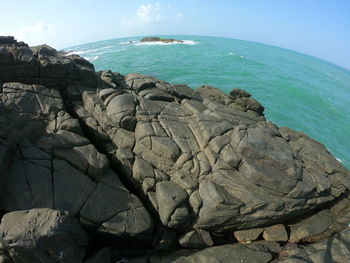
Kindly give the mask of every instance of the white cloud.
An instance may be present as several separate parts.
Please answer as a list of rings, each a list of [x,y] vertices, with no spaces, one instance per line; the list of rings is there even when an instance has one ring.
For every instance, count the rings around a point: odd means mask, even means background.
[[[163,23],[169,21],[175,20],[179,20],[183,17],[182,13],[178,13],[174,15],[172,14],[166,14],[162,13],[161,5],[157,2],[153,3],[143,4],[139,6],[134,17],[126,18],[123,19],[121,23],[122,26],[126,26],[130,27],[146,25]],[[173,6],[167,5],[168,13],[169,9]]]
[[[138,19],[142,22],[148,23],[155,22],[159,22],[161,19],[160,11],[160,7],[159,3],[154,3],[156,4],[144,4],[139,7],[137,11]]]
[[[27,42],[30,44],[37,41],[34,39],[40,39],[41,41],[44,40],[39,38],[54,34],[55,30],[55,26],[51,24],[47,24],[42,21],[38,21],[36,24],[32,25],[27,25],[14,32],[14,34],[13,34],[18,40]]]

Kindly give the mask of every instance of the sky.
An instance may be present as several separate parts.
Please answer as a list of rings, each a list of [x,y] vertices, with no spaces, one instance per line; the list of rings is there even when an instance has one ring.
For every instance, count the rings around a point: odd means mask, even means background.
[[[252,41],[282,47],[314,56],[344,67],[350,70],[350,0],[197,0],[127,0],[101,0],[97,1],[87,0],[0,0],[2,12],[0,18],[0,35],[13,35],[19,40],[27,42],[29,45],[48,44],[58,49],[95,41],[134,36],[157,35],[191,35],[214,36]]]

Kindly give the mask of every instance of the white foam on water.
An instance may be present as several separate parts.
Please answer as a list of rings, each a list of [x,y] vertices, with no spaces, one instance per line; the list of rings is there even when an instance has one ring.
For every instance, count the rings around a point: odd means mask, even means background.
[[[235,52],[229,52],[228,54],[232,56],[237,56],[241,58],[247,58],[245,56],[236,54]]]
[[[99,48],[99,49],[103,49],[114,48],[114,46],[107,46],[103,47]]]
[[[342,163],[344,163],[342,162],[344,161],[339,158],[335,157],[336,159],[337,160]]]
[[[93,61],[98,59],[99,57],[100,56],[95,56],[91,58],[87,58],[88,61]]]
[[[129,41],[125,41],[125,42],[118,43],[118,45],[122,45],[131,44],[137,43],[140,41],[130,40]]]
[[[89,53],[88,52],[88,51],[67,51],[69,52],[64,55],[66,56],[75,55],[73,54],[78,55]]]
[[[78,55],[88,54],[89,55],[97,55],[109,52],[111,51],[103,51],[106,49],[114,48],[114,46],[105,46],[103,47],[90,49],[82,51],[76,50],[71,50],[65,55],[67,56],[75,54]]]
[[[196,45],[200,43],[193,40],[181,40],[184,42],[178,42],[166,43],[161,41],[147,42],[137,42],[133,44],[136,45],[138,46],[141,45],[172,45]]]

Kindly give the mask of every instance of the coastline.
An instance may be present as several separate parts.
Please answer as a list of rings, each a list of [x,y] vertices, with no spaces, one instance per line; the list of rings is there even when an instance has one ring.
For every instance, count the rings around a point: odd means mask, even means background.
[[[7,142],[2,149],[0,191],[2,218],[0,228],[1,240],[0,259],[18,262],[23,255],[30,255],[32,261],[48,262],[50,257],[71,262],[113,262],[125,258],[142,262],[157,260],[161,262],[205,262],[213,259],[226,263],[227,255],[234,260],[270,262],[296,259],[292,249],[298,249],[298,256],[307,261],[322,253],[333,259],[349,256],[346,250],[332,251],[332,245],[345,246],[350,240],[348,221],[350,214],[350,173],[322,145],[304,134],[285,127],[280,128],[265,119],[263,106],[246,91],[235,89],[228,94],[210,86],[203,86],[194,91],[186,85],[172,84],[152,77],[134,73],[125,76],[108,70],[96,72],[92,64],[77,55],[66,56],[47,46],[32,48],[11,38],[1,37],[0,66],[2,139]],[[47,232],[41,225],[48,222],[53,232]],[[89,240],[94,253],[86,254]],[[97,241],[103,241],[104,247],[96,246]],[[51,240],[47,244],[36,240]],[[49,251],[50,256],[40,251]]]

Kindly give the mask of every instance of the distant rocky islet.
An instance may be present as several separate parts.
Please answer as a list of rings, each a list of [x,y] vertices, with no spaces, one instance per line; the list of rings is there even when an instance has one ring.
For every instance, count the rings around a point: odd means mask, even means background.
[[[350,260],[349,252],[350,230],[349,171],[330,154],[324,146],[305,135],[285,127],[280,128],[265,119],[263,106],[245,91],[236,89],[226,94],[213,87],[203,86],[194,91],[185,85],[174,85],[155,78],[134,73],[125,76],[108,70],[96,72],[91,63],[76,55],[67,55],[48,46],[31,47],[10,37],[0,37],[0,148],[0,207],[2,220],[0,226],[0,262],[121,262],[229,262],[279,262],[346,262]]]
[[[145,37],[140,40],[140,42],[155,42],[172,43],[184,43],[184,41],[182,40],[170,39],[166,38],[154,37]]]

